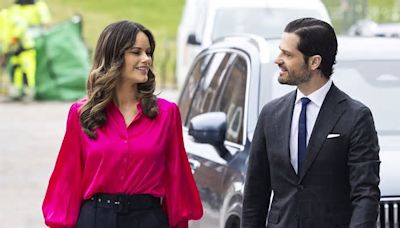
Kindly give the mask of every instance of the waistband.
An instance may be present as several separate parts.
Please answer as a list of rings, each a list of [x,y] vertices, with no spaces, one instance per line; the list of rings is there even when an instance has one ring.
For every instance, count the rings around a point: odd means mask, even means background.
[[[95,207],[99,206],[100,207],[108,208],[113,209],[118,213],[125,212],[129,212],[133,210],[138,210],[149,209],[153,208],[160,207],[161,203],[161,199],[148,194],[129,195],[127,194],[109,194],[99,193],[92,196],[88,201],[93,202]]]

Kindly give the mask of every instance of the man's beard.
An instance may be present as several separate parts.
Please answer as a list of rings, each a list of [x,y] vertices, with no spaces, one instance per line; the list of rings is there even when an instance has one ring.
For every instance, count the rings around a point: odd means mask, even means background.
[[[311,73],[307,68],[306,70],[306,66],[303,66],[302,70],[299,72],[295,72],[287,71],[287,76],[286,78],[282,77],[278,77],[278,81],[280,84],[293,85],[297,85],[308,82],[311,80]],[[287,70],[286,68],[282,67],[283,68],[286,70]]]

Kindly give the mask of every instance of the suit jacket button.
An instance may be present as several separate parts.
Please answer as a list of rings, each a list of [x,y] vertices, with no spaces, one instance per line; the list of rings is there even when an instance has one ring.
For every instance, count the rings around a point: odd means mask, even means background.
[[[304,186],[302,185],[298,185],[298,190],[303,190],[304,188]]]

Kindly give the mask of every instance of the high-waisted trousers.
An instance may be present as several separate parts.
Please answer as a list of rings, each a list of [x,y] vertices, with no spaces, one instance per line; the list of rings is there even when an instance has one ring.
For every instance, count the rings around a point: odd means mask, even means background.
[[[167,228],[169,227],[166,214],[161,207],[160,198],[154,197],[150,195],[136,195],[114,194],[96,194],[90,199],[84,202],[81,208],[77,223],[75,228]]]

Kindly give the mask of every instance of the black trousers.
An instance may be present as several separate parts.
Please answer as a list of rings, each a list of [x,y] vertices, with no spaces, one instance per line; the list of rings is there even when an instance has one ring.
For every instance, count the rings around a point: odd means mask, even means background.
[[[167,228],[169,227],[166,215],[160,204],[160,198],[154,197],[150,195],[136,195],[114,194],[96,194],[93,198],[84,202],[81,208],[78,220],[75,228]]]

